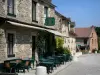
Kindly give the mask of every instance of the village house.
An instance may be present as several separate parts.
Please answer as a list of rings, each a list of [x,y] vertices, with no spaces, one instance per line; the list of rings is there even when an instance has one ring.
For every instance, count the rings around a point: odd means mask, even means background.
[[[69,48],[70,49],[73,56],[76,54],[76,36],[77,36],[75,32],[75,22],[70,22],[68,31],[69,31],[68,46]]]
[[[76,40],[75,35],[76,37],[74,27],[75,27],[75,23],[71,22],[70,18],[67,18],[58,12],[56,10],[55,14],[56,22],[56,27],[59,32],[62,33],[62,38],[64,39],[64,43],[63,47],[68,48],[71,52],[73,56],[76,52]]]
[[[95,27],[93,26],[85,28],[75,28],[75,32],[77,35],[76,40],[77,48],[79,48],[79,50],[89,50],[91,52],[94,50],[98,50],[98,41],[97,43],[98,40],[97,35],[95,29]]]
[[[4,62],[2,61],[15,57],[22,57],[20,58],[27,57],[31,57],[35,58],[36,61],[38,61],[38,58],[44,55],[52,55],[54,51],[55,47],[55,35],[57,35],[61,36],[61,33],[56,31],[55,21],[54,16],[55,18],[55,4],[54,6],[51,2],[51,0],[0,0],[0,62]]]

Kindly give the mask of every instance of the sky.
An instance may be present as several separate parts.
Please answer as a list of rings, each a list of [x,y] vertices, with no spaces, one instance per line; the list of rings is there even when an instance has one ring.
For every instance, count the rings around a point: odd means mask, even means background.
[[[100,0],[52,0],[52,3],[56,5],[56,7],[57,5],[56,10],[62,14],[67,17],[70,17],[72,21],[75,21],[76,25],[76,27],[89,27],[93,25],[98,26],[100,26]]]

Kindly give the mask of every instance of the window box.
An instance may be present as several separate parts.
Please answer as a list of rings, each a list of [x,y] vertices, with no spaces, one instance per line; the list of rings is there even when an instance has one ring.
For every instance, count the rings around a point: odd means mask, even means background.
[[[9,16],[17,17],[16,16],[15,14],[7,13],[8,17]]]
[[[15,57],[15,54],[11,54],[13,55],[8,55],[8,57]]]

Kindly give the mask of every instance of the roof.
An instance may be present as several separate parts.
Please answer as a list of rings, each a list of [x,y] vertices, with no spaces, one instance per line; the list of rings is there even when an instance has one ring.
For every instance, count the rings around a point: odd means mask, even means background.
[[[77,37],[77,34],[73,31],[69,31],[69,35],[75,37]]]
[[[89,38],[90,36],[90,35],[92,28],[90,27],[86,28],[75,28],[75,32],[77,36],[77,38]]]
[[[57,11],[55,9],[55,13],[61,17],[64,19],[62,20],[72,21],[70,20],[72,19],[68,18]]]
[[[50,1],[52,0],[40,0],[42,1],[53,7],[56,7],[56,5],[55,5]]]

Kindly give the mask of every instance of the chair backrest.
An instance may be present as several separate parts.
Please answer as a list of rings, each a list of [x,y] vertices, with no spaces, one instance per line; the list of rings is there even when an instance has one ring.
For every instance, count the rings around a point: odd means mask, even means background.
[[[4,62],[4,67],[6,68],[10,68],[10,62]]]
[[[21,60],[16,60],[16,63],[21,63]]]
[[[29,66],[30,62],[31,61],[26,61],[25,64],[25,66]]]

